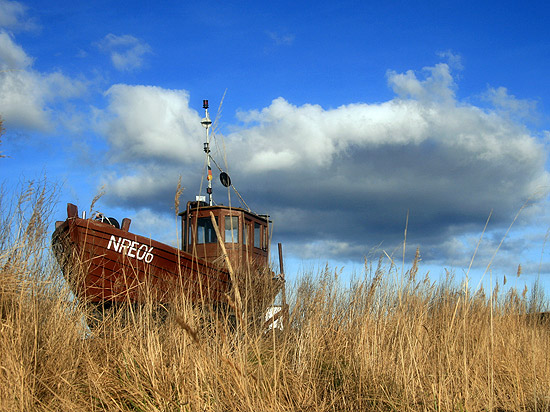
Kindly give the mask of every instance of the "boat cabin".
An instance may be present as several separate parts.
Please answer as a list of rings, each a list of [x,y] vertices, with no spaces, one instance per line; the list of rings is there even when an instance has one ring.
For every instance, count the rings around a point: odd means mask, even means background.
[[[202,201],[188,201],[186,211],[179,214],[182,219],[182,250],[210,261],[219,260],[223,254],[213,225],[210,213],[213,214],[228,256],[234,268],[249,265],[256,267],[267,267],[269,256],[269,217],[264,215],[258,215],[241,208],[230,207],[221,205],[211,206]]]

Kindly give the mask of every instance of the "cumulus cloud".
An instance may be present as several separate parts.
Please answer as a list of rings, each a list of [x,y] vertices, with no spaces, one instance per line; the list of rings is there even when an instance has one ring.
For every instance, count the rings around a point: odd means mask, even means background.
[[[295,107],[280,99],[264,110],[251,116],[258,124],[236,134],[231,153],[248,172],[246,183],[264,198],[263,207],[277,205],[274,216],[280,229],[299,242],[306,238],[321,239],[331,236],[333,241],[349,242],[352,246],[363,245],[366,251],[373,245],[383,242],[390,248],[402,240],[405,214],[410,211],[410,232],[426,247],[436,247],[441,240],[471,229],[472,224],[483,222],[493,208],[495,224],[504,224],[533,195],[539,198],[548,191],[549,177],[544,168],[546,154],[541,144],[522,127],[492,112],[488,113],[476,107],[459,104],[439,104],[443,86],[432,79],[426,79],[427,88],[415,94],[421,100],[400,98],[376,105],[356,104],[328,110],[306,106]],[[257,151],[246,159],[238,154],[252,141]],[[291,219],[297,208],[305,212],[299,225]],[[279,158],[270,153],[284,153],[292,162],[279,162]],[[440,76],[442,84],[451,85],[446,76]],[[267,183],[269,190],[259,186],[258,181]],[[349,258],[355,253],[355,247],[349,247]],[[248,181],[248,175],[256,175],[256,180]],[[429,89],[436,90],[432,101]]]
[[[486,100],[492,103],[495,108],[503,115],[518,119],[529,120],[536,118],[536,102],[523,99],[518,99],[514,96],[509,94],[507,89],[504,87],[499,87],[495,88],[489,87],[487,91],[481,96]]]
[[[8,33],[4,31],[0,31],[0,63],[3,70],[15,70],[27,68],[32,65],[33,61],[24,51],[22,47],[16,44]]]
[[[372,147],[380,145],[419,143],[425,138],[425,121],[414,108],[416,103],[408,106],[396,100],[378,105],[358,104],[343,106],[337,109],[325,110],[319,105],[306,105],[296,107],[282,98],[274,99],[270,106],[262,110],[239,114],[240,119],[246,123],[257,124],[230,136],[233,144],[238,145],[239,149],[254,142],[255,152],[247,155],[249,160],[244,164],[248,172],[261,172],[269,170],[294,170],[303,166],[325,167],[331,165],[336,157],[346,154],[352,147],[359,146]]]
[[[16,1],[0,0],[0,27],[12,30],[34,30],[37,26],[33,20],[25,17],[26,7],[21,3]]]
[[[225,136],[225,145],[234,183],[255,211],[270,213],[275,222],[275,232],[289,243],[287,250],[299,256],[360,260],[378,246],[390,251],[402,243],[407,213],[409,248],[413,251],[420,245],[425,261],[436,261],[462,253],[469,245],[457,241],[461,236],[479,232],[492,209],[492,231],[505,227],[528,198],[535,202],[546,196],[550,182],[545,166],[547,155],[543,145],[523,125],[502,114],[498,108],[486,109],[455,100],[456,85],[449,66],[442,63],[418,72],[408,71],[404,73],[388,72],[388,83],[396,95],[395,99],[379,103],[354,103],[331,109],[312,104],[297,106],[280,97],[265,108],[238,113],[241,126]],[[178,174],[184,173],[184,185],[199,177],[187,171],[201,169],[202,152],[194,148],[201,145],[204,133],[199,124],[200,115],[188,107],[189,98],[186,92],[136,86],[117,85],[108,92],[110,104],[104,115],[108,122],[104,132],[118,154],[123,146],[127,156],[153,162],[158,168],[149,167],[111,177],[111,201],[136,206],[157,199],[154,210],[170,210]],[[223,191],[218,188],[214,198],[221,202]],[[173,186],[153,184],[171,180]],[[192,191],[185,196],[195,198]]]
[[[432,67],[426,67],[422,70],[426,75],[425,80],[419,80],[415,72],[410,70],[405,73],[397,73],[391,70],[387,73],[389,84],[393,90],[400,98],[407,99],[413,99],[425,103],[436,103],[440,104],[446,102],[453,103],[455,95],[454,90],[456,86],[448,65],[444,63],[440,63]]]
[[[86,88],[85,82],[69,78],[60,72],[40,73],[32,69],[33,59],[27,55],[21,46],[15,43],[13,36],[4,31],[0,31],[0,110],[7,127],[19,127],[30,130],[39,130],[44,131],[52,128],[51,118],[52,114],[49,105],[57,101],[82,95]]]
[[[462,56],[451,51],[451,50],[447,50],[445,51],[441,51],[437,53],[438,56],[447,60],[448,65],[453,69],[456,70],[461,70],[464,68],[462,62]]]
[[[189,107],[189,94],[183,90],[168,90],[151,86],[133,86],[118,84],[111,87],[105,94],[109,102],[107,109],[102,114],[101,120],[103,132],[107,137],[113,148],[112,156],[120,161],[141,162],[151,160],[161,163],[178,161],[189,162],[201,158],[201,144],[202,128],[198,113]]]
[[[97,43],[99,49],[109,54],[111,59],[111,61],[116,69],[122,71],[130,71],[140,68],[143,64],[145,55],[151,53],[152,49],[147,43],[142,41],[131,35],[122,35],[118,36],[110,33]]]

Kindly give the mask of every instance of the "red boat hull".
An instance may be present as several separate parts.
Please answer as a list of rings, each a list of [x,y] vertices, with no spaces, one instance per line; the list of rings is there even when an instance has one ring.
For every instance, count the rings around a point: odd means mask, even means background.
[[[231,287],[229,272],[224,268],[163,243],[116,228],[108,224],[89,219],[83,219],[73,216],[58,225],[52,237],[52,242],[57,259],[61,266],[65,277],[78,299],[83,302],[92,303],[142,303],[150,299],[155,302],[169,302],[175,295],[183,293],[192,301],[223,302]]]

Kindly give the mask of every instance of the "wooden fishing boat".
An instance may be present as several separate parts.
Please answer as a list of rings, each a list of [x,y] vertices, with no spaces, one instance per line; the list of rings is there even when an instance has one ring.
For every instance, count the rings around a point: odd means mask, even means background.
[[[269,269],[270,236],[270,221],[268,216],[254,213],[247,208],[215,205],[212,198],[212,176],[210,164],[209,131],[211,124],[208,113],[208,100],[202,102],[207,115],[201,121],[206,130],[206,142],[204,146],[208,168],[206,196],[197,196],[196,200],[187,202],[186,209],[181,213],[182,237],[181,248],[173,247],[130,231],[130,219],[124,218],[121,225],[115,220],[98,213],[88,218],[79,215],[77,205],[67,204],[67,219],[56,223],[56,228],[52,237],[53,248],[64,275],[74,293],[79,300],[96,308],[103,309],[126,303],[138,304],[149,301],[162,303],[171,301],[175,295],[182,293],[194,302],[224,303],[235,282],[235,273],[244,271],[269,279],[273,284],[272,292],[274,297],[284,280]],[[219,177],[223,186],[232,187],[231,178],[223,170]]]

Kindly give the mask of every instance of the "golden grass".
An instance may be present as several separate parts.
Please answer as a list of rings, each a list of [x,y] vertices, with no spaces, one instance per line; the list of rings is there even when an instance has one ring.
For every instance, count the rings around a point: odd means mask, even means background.
[[[83,324],[82,308],[70,296],[49,254],[49,235],[44,229],[47,191],[37,185],[13,208],[2,207],[2,233],[0,259],[0,411],[348,411],[371,410],[388,411],[483,411],[539,411],[550,410],[550,326],[525,319],[530,300],[512,290],[503,297],[494,291],[488,296],[482,292],[473,294],[450,278],[438,283],[418,277],[418,258],[397,282],[396,269],[380,260],[375,270],[366,268],[364,276],[343,288],[334,271],[328,268],[317,274],[305,274],[293,285],[287,286],[290,315],[285,331],[267,334],[259,325],[244,281],[241,291],[245,314],[236,321],[221,313],[190,305],[183,298],[171,304],[166,320],[158,322],[152,305],[129,309],[125,314],[110,314],[90,333]]]

